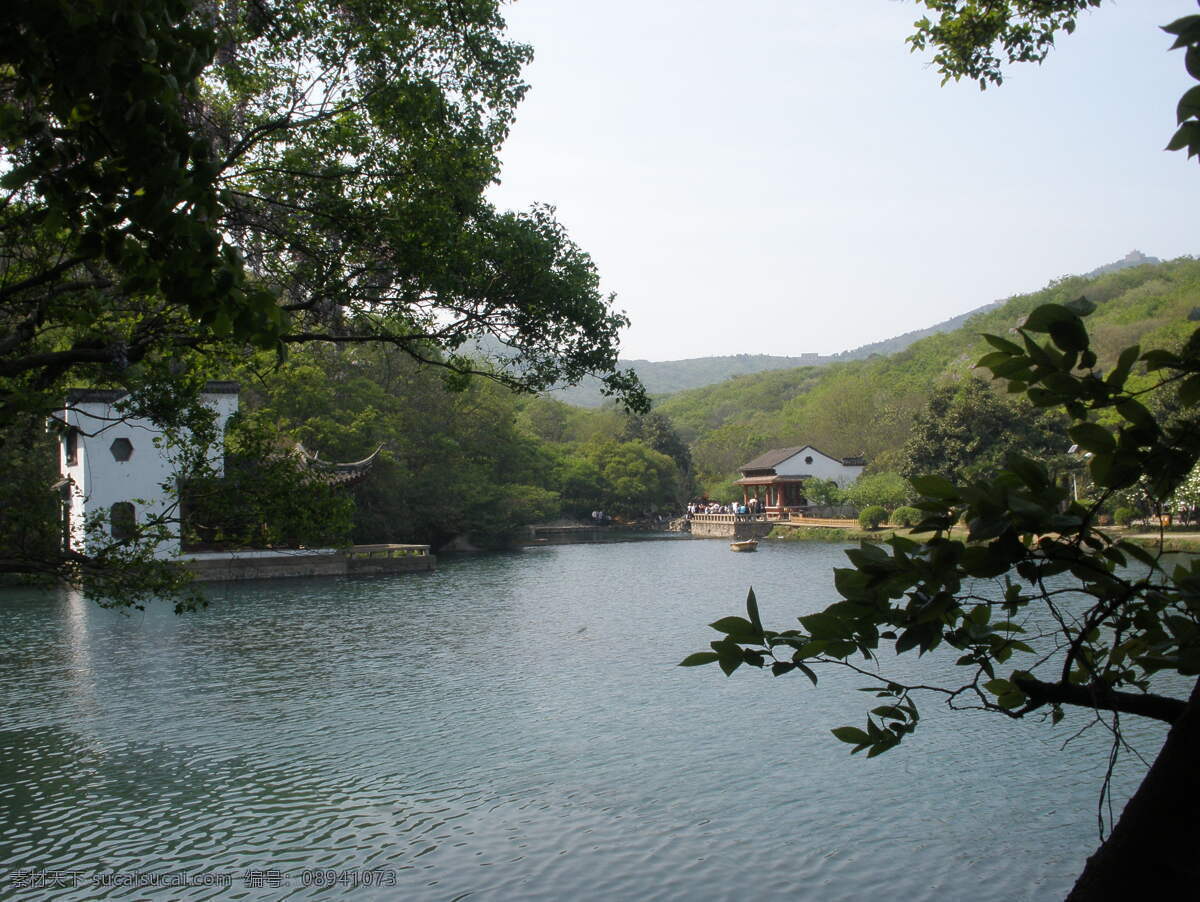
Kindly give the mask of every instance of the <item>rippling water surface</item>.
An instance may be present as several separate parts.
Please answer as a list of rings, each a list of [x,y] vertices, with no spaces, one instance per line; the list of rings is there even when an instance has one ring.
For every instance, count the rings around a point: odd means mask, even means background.
[[[0,896],[72,898],[309,898],[323,870],[395,882],[395,887],[334,886],[332,893],[383,899],[867,899],[1061,899],[1096,843],[1096,802],[1109,744],[1098,730],[1059,750],[1086,721],[1074,713],[1057,727],[926,708],[922,729],[899,749],[868,762],[831,737],[829,727],[861,722],[871,699],[830,675],[815,691],[805,679],[673,666],[713,637],[705,623],[741,610],[747,585],[754,584],[766,623],[783,627],[832,600],[831,568],[844,562],[839,548],[820,544],[765,546],[756,555],[731,555],[722,541],[659,541],[534,549],[514,554],[444,560],[437,572],[386,579],[289,581],[213,587],[209,610],[176,618],[167,607],[127,616],[99,609],[70,594],[0,594]],[[236,876],[228,886],[141,890],[92,884],[93,875],[165,873]],[[23,890],[22,874],[57,870],[79,875],[73,888]],[[1122,803],[1144,769],[1129,755],[1116,778]],[[1143,753],[1152,759],[1163,734],[1152,728],[1138,735]]]

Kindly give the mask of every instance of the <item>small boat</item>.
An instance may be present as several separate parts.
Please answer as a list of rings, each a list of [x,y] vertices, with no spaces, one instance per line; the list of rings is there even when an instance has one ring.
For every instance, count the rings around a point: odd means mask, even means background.
[[[750,539],[751,540],[738,541],[730,543],[731,550],[737,552],[752,552],[756,551],[758,544],[758,540]]]

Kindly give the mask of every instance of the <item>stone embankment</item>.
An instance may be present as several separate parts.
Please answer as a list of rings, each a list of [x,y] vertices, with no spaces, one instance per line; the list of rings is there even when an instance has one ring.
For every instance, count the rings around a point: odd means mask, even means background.
[[[680,531],[689,531],[693,536],[703,538],[720,538],[742,540],[765,538],[770,532],[774,524],[762,517],[730,514],[695,514],[685,521],[688,528]]]
[[[436,559],[427,545],[380,544],[352,546],[346,549],[282,549],[192,553],[183,555],[182,562],[199,582],[357,575],[378,575],[435,569]]]

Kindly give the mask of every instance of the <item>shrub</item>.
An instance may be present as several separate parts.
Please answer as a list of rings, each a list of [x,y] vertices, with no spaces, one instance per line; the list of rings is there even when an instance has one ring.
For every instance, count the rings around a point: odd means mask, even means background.
[[[860,528],[865,529],[875,529],[888,518],[886,509],[878,505],[873,505],[865,508],[859,513],[858,520]]]
[[[1137,516],[1137,512],[1132,508],[1126,506],[1122,506],[1115,509],[1113,516],[1115,521],[1118,525],[1127,527],[1131,525],[1134,520]]]
[[[883,505],[890,507],[905,504],[912,493],[908,482],[897,473],[883,472],[861,477],[844,490],[843,495],[846,500],[862,509],[868,506]]]
[[[924,517],[924,512],[913,507],[909,506],[902,506],[896,508],[890,516],[890,522],[896,525],[907,527],[912,527],[918,524]]]

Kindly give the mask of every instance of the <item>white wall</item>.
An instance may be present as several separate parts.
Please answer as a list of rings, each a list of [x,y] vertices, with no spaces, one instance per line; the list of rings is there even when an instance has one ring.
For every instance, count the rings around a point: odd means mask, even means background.
[[[177,501],[163,489],[163,483],[173,483],[177,470],[173,449],[156,446],[156,439],[162,439],[162,431],[148,420],[139,418],[121,419],[114,400],[96,400],[85,396],[63,411],[66,424],[81,431],[75,465],[69,466],[66,460],[66,441],[60,443],[60,472],[71,480],[70,527],[72,548],[88,551],[84,528],[85,520],[101,511],[107,516],[113,504],[124,501],[134,503],[137,523],[142,525],[151,517],[168,511]],[[237,392],[207,393],[202,394],[202,402],[216,412],[218,434],[223,435],[227,421],[238,408]],[[128,439],[134,449],[128,461],[117,461],[110,450],[113,442],[120,438]],[[172,523],[173,540],[160,544],[157,557],[173,557],[179,553],[178,526]],[[223,447],[219,443],[209,450],[209,460],[220,474],[223,470]]]
[[[803,476],[835,481],[839,486],[844,487],[854,482],[863,470],[864,466],[845,466],[838,460],[830,457],[810,446],[806,446],[801,451],[774,467],[776,474],[783,476]]]

